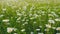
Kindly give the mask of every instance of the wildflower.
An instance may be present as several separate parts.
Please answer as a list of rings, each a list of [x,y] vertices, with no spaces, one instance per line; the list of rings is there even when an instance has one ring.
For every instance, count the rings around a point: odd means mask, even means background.
[[[49,31],[49,29],[45,29],[44,31]]]
[[[56,33],[56,34],[60,34],[60,33]]]
[[[0,15],[0,17],[3,17],[5,15]]]
[[[60,18],[56,18],[55,21],[60,21]]]
[[[16,34],[18,33],[13,33]]]
[[[14,31],[18,30],[16,29],[18,28],[14,28]]]
[[[31,20],[35,18],[33,17],[30,18]]]
[[[30,33],[33,34],[33,32]]]
[[[19,16],[23,15],[21,13],[17,12],[17,15]]]
[[[39,16],[36,14],[34,14],[35,18]]]
[[[37,33],[40,34],[44,34],[42,33]]]
[[[12,28],[8,27],[7,30],[8,33],[11,33],[12,32],[14,28]]]
[[[25,24],[21,24],[24,25],[29,23],[27,22],[23,23]]]
[[[27,9],[26,6],[23,6],[23,10],[26,10]]]
[[[21,20],[24,21],[25,21],[25,19]]]
[[[55,21],[50,19],[51,20],[48,20],[49,23],[53,23],[54,25]]]
[[[50,16],[54,17],[52,14],[48,14],[48,16]]]
[[[52,27],[52,29],[56,29],[56,27]]]
[[[60,30],[60,27],[57,27],[56,30]]]
[[[48,28],[51,28],[51,25],[49,24],[44,25]]]
[[[41,28],[42,28],[42,26],[38,26]]]
[[[51,12],[54,16],[58,17],[58,16],[55,12]]]
[[[6,8],[1,9],[4,11],[6,11]]]
[[[24,29],[20,30],[23,32],[26,30]]]
[[[22,17],[18,17],[17,20],[20,20],[21,18]]]
[[[9,19],[4,19],[3,22],[9,22]]]
[[[29,14],[30,18],[32,15],[33,14]]]
[[[36,29],[36,31],[40,31],[40,29]]]
[[[32,23],[37,23],[35,21]]]
[[[33,4],[32,7],[31,6],[30,11],[34,9],[35,8]]]

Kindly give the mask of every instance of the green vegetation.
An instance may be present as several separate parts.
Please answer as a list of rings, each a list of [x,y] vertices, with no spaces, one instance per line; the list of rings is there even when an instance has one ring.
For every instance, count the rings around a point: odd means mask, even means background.
[[[53,2],[52,0],[47,2],[41,1],[41,2],[38,0],[39,1],[34,0],[36,1],[29,0],[31,1],[26,0],[22,0],[18,1],[14,0],[9,1],[3,0],[6,2],[4,2],[0,0],[0,34],[33,34],[31,33],[36,34],[40,33],[43,34],[41,33],[48,34],[55,34],[60,32],[60,3],[58,2]]]

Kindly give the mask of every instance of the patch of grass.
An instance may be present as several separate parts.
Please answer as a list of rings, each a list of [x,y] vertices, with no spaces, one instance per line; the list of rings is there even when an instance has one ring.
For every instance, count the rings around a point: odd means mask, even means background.
[[[32,31],[34,34],[42,33],[47,34],[55,34],[59,32],[60,32],[60,28],[57,27],[60,27],[60,3],[53,3],[53,2],[49,4],[47,3],[41,3],[36,1],[32,2],[34,1],[30,1],[30,2],[26,0],[27,1],[22,1],[14,3],[15,2],[9,2],[8,5],[6,1],[6,3],[1,2],[3,3],[0,2],[0,34],[15,34],[13,33],[18,34],[31,34]]]

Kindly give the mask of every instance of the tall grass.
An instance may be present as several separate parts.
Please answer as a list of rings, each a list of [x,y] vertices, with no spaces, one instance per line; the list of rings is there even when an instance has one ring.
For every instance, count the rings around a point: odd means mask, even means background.
[[[20,1],[14,1],[14,0],[13,1],[11,0],[11,2],[9,1],[6,2],[6,1],[0,1],[0,34],[32,34],[33,33],[33,34],[38,34],[38,33],[41,33],[41,34],[44,33],[44,34],[55,34],[60,32],[60,28],[59,27],[60,27],[60,3],[58,2],[58,3],[54,3],[54,2],[50,1],[49,2],[44,2],[44,3],[43,2],[42,3],[40,1],[37,1],[35,0],[35,1],[32,1],[32,0],[30,1],[30,0],[28,1],[28,0],[25,0],[25,1],[24,0],[20,0]],[[52,2],[52,3],[51,3]]]

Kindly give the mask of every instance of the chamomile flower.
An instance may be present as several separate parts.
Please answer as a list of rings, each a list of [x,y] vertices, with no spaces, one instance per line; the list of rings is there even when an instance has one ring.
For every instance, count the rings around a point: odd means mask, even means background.
[[[8,27],[7,30],[8,33],[10,33],[15,29],[13,28],[12,28]]]
[[[55,21],[51,19],[50,19],[48,21],[49,23],[53,23],[54,25]]]
[[[4,22],[9,22],[9,19],[3,19],[5,20],[1,20]]]

